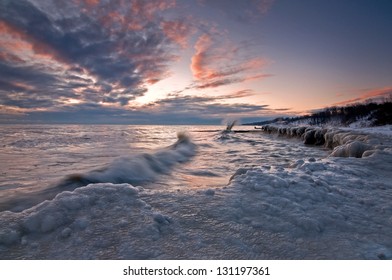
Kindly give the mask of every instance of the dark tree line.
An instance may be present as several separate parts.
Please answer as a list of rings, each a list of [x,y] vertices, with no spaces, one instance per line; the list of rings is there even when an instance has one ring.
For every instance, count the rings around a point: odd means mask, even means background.
[[[288,123],[309,119],[309,124],[314,125],[322,125],[333,122],[339,123],[346,126],[361,119],[370,121],[373,126],[392,124],[392,100],[386,100],[385,102],[381,103],[370,102],[365,104],[357,104],[341,107],[330,107],[308,115],[296,117],[277,118],[272,120],[261,122],[251,123],[251,125],[262,125],[279,122]]]
[[[348,125],[361,119],[370,121],[372,125],[376,126],[381,125],[392,124],[392,102],[385,102],[381,104],[376,103],[358,104],[342,107],[335,107],[327,108],[322,111],[311,114],[308,118],[310,119],[310,124],[315,125],[322,125],[331,122],[335,121],[339,122],[344,125]]]

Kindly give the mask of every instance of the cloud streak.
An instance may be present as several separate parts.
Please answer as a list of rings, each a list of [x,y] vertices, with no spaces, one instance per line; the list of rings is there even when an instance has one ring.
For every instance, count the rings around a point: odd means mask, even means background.
[[[229,116],[235,118],[239,118],[252,116],[255,117],[270,112],[267,105],[259,105],[240,103],[228,104],[226,100],[240,98],[246,96],[252,93],[245,90],[222,96],[213,97],[203,96],[173,96],[144,105],[136,110],[130,110],[124,107],[119,108],[114,106],[92,103],[70,104],[60,107],[57,110],[45,111],[36,110],[27,112],[8,112],[8,119],[5,121],[16,123],[23,123],[27,119],[31,122],[41,122],[45,118],[46,122],[59,123],[113,123],[136,124],[184,124],[189,123],[220,124],[222,116]],[[0,117],[0,124],[2,120]]]
[[[346,105],[354,103],[358,103],[363,102],[369,100],[378,100],[386,98],[392,98],[392,87],[387,87],[383,88],[380,88],[367,91],[358,97],[346,100],[336,103],[333,104],[333,106],[339,106]]]
[[[196,88],[201,89],[214,88],[237,83],[269,77],[271,75],[262,73],[265,67],[268,63],[266,60],[258,57],[255,58],[245,54],[243,48],[229,43],[222,40],[222,34],[213,34],[217,32],[212,32],[203,34],[199,37],[194,47],[195,52],[191,59],[190,69],[196,82]]]

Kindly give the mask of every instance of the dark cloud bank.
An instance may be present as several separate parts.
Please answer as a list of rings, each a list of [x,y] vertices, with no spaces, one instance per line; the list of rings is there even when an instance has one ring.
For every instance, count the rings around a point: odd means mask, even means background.
[[[124,1],[120,0],[104,1],[86,0],[52,1],[26,0],[10,1],[2,0],[0,4],[0,123],[25,122],[86,123],[218,123],[226,115],[251,116],[267,110],[267,106],[225,102],[225,101],[246,96],[250,92],[245,92],[217,97],[184,96],[174,95],[162,100],[139,107],[130,107],[130,102],[147,92],[149,86],[167,77],[170,64],[177,60],[178,50],[187,47],[189,36],[195,33],[195,23],[190,22],[187,16],[175,16],[171,12],[176,6],[175,1]],[[194,71],[210,71],[209,76],[204,76],[185,89],[199,90],[241,82],[254,78],[261,78],[264,76],[257,72],[262,63],[256,59],[238,62],[235,67],[221,68],[224,70],[212,72],[211,67],[202,61],[203,56],[211,52],[212,43],[199,44],[199,54],[195,54],[195,62]],[[269,1],[252,1],[264,12]],[[205,35],[208,40],[212,40],[210,35]]]

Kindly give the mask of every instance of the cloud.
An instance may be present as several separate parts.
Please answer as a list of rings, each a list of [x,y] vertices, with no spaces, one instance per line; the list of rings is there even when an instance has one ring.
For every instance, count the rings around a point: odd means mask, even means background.
[[[13,106],[10,102],[6,108],[0,108],[4,115],[0,117],[0,123],[40,123],[44,122],[61,123],[104,123],[109,124],[113,123],[124,124],[187,124],[191,123],[210,124],[221,124],[222,119],[232,118],[235,119],[257,119],[263,116],[279,113],[265,105],[234,102],[237,99],[250,96],[255,94],[252,90],[247,89],[216,96],[208,96],[204,95],[196,96],[173,94],[166,98],[149,103],[139,107],[119,107],[114,103],[122,101],[108,99],[100,103],[91,102],[77,103],[69,102],[60,106],[46,105],[51,106],[51,110],[28,110],[31,104],[35,104],[39,101],[32,102],[28,98],[28,96],[24,96],[26,111]],[[53,102],[51,99],[41,101],[42,103],[49,102]]]
[[[185,116],[189,118],[198,116],[203,111],[203,119],[220,119],[225,118],[228,116],[249,116],[256,115],[267,109],[268,105],[260,105],[240,103],[229,104],[225,102],[229,99],[234,99],[239,98],[253,94],[250,90],[243,90],[245,91],[240,91],[230,94],[218,96],[178,96],[162,99],[147,105],[144,109],[150,113],[148,114],[169,115],[175,115],[181,118]]]
[[[70,98],[78,99],[82,102],[111,102],[124,106],[137,97],[143,95],[149,86],[169,76],[168,66],[178,58],[174,49],[185,46],[187,37],[192,31],[183,19],[179,18],[164,20],[163,13],[175,7],[175,0],[140,1],[142,0],[124,1],[120,0],[104,1],[89,0],[55,1],[22,0],[18,1],[2,1],[0,12],[0,82],[1,104],[9,106],[28,108],[66,105]],[[174,30],[179,30],[175,35]]]
[[[257,8],[257,11],[261,14],[266,14],[270,9],[272,5],[275,1],[276,0],[256,0],[252,1],[254,2]]]
[[[277,112],[282,111],[289,111],[293,109],[291,108],[275,108],[277,109],[273,109],[273,111],[279,111]]]
[[[188,41],[191,35],[196,32],[196,31],[192,24],[190,24],[191,19],[189,18],[186,20],[180,20],[162,21],[161,24],[162,29],[166,36],[179,45],[183,48],[186,48],[188,45]]]
[[[127,108],[114,106],[109,103],[100,104],[94,103],[68,104],[49,111],[39,110],[19,112],[15,110],[11,110],[7,107],[8,112],[6,116],[0,119],[0,123],[3,122],[21,123],[25,122],[32,123],[50,122],[55,123],[99,123],[150,124],[184,124],[189,123],[216,124],[220,124],[221,120],[229,116],[235,118],[252,117],[257,117],[268,111],[268,105],[258,105],[242,103],[227,104],[224,100],[241,97],[244,93],[240,93],[237,95],[234,93],[227,96],[216,97],[196,96],[178,96],[164,99],[130,110]]]
[[[205,120],[209,117],[215,120],[226,114],[254,114],[269,109],[264,105],[242,104],[227,104],[226,100],[247,97],[253,94],[249,89],[213,97],[195,96],[179,96],[185,91],[199,91],[269,77],[263,71],[267,62],[249,51],[245,43],[234,43],[227,38],[227,30],[220,31],[216,23],[179,12],[178,5],[175,0],[107,0],[103,1],[85,0],[54,1],[50,0],[0,1],[0,117],[3,122],[28,120],[35,121],[40,119],[77,122],[77,117],[86,120],[89,113],[92,121],[103,122],[105,118],[127,122],[134,120],[138,122],[170,119],[175,122],[179,113],[184,120]],[[164,99],[146,106],[136,107],[134,100],[146,94],[150,86],[170,76],[170,66],[179,59],[179,53],[190,46],[194,52],[190,66],[193,77],[191,84]],[[216,5],[228,8],[227,13],[240,10],[242,1],[217,1]],[[262,1],[246,1],[247,9],[259,14],[263,14]],[[208,1],[207,7],[215,4]],[[206,115],[200,117],[201,112]]]
[[[198,2],[200,6],[209,8],[217,10],[227,16],[227,18],[246,23],[251,23],[259,19],[269,11],[275,1],[276,0],[244,0],[238,1],[216,0],[199,0]]]
[[[265,59],[245,53],[246,46],[236,45],[226,42],[222,38],[222,34],[213,34],[217,32],[211,32],[211,34],[205,33],[199,37],[194,47],[195,51],[194,55],[192,56],[190,68],[196,83],[195,88],[201,89],[214,88],[231,84],[268,77],[271,75],[262,73],[265,67],[268,63]]]
[[[369,100],[382,100],[386,98],[391,98],[392,96],[392,87],[386,87],[384,88],[373,89],[368,91],[367,91],[359,96],[358,97],[346,100],[336,103],[335,103],[331,106],[341,106],[350,104],[363,102]]]
[[[248,89],[243,89],[245,90],[240,90],[227,95],[220,96],[220,98],[224,99],[228,99],[241,98],[252,96],[254,95],[254,92],[252,90]]]

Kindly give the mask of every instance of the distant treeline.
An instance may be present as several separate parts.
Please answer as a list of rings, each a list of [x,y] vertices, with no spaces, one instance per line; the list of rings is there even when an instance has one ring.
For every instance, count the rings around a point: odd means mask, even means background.
[[[358,104],[341,107],[330,107],[314,113],[307,115],[295,117],[290,117],[276,118],[272,120],[250,123],[246,125],[262,125],[279,122],[283,123],[306,122],[312,125],[339,124],[345,126],[347,126],[359,120],[369,121],[370,126],[376,126],[392,124],[392,101],[386,101],[383,103],[376,103],[372,102],[364,104]]]

